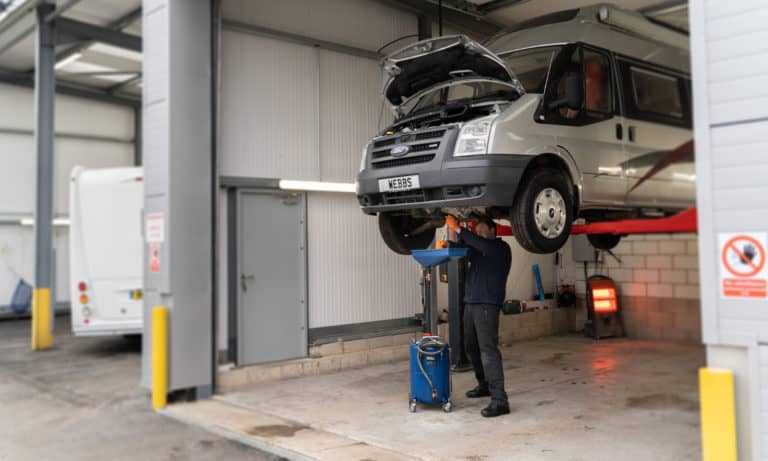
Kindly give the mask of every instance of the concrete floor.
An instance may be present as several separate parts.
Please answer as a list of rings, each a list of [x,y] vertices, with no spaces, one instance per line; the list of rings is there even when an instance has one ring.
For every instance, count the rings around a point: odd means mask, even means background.
[[[490,420],[478,415],[486,400],[467,400],[463,393],[474,384],[471,372],[453,376],[455,412],[446,415],[438,408],[421,408],[413,415],[407,411],[408,363],[399,363],[369,367],[332,374],[263,384],[248,390],[217,397],[214,401],[173,406],[170,411],[180,418],[208,427],[223,428],[239,437],[295,454],[294,458],[334,459],[505,460],[616,460],[633,461],[700,460],[697,370],[705,361],[702,346],[626,340],[604,340],[597,343],[577,336],[566,336],[517,343],[503,350],[512,415]]]
[[[280,458],[157,414],[151,410],[148,393],[139,387],[140,365],[140,340],[120,338],[73,338],[69,333],[69,317],[59,317],[56,324],[55,349],[33,353],[30,349],[30,321],[0,321],[0,461],[30,460],[210,460],[275,460]]]

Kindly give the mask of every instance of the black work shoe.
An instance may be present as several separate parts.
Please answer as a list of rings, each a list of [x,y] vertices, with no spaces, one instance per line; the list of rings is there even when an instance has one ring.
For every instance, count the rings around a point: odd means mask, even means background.
[[[492,403],[482,410],[481,411],[481,415],[484,417],[495,417],[511,413],[510,412],[509,404]]]
[[[478,386],[466,392],[466,396],[469,398],[475,398],[488,397],[491,395],[489,389],[485,387]]]

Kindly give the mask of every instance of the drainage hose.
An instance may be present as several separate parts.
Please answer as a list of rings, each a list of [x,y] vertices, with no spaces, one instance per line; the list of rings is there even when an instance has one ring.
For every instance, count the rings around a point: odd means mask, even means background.
[[[422,357],[433,357],[442,354],[446,348],[448,344],[440,338],[436,336],[426,336],[421,338],[421,340],[417,342],[417,360],[420,371],[427,382],[431,390],[432,399],[436,400],[438,396],[438,393],[431,379],[424,368],[422,361]],[[427,350],[428,347],[433,350]]]

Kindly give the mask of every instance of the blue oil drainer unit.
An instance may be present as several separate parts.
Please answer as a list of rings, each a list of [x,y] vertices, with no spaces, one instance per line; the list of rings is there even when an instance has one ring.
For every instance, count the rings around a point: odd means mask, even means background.
[[[420,340],[412,342],[410,346],[410,383],[411,387],[409,408],[411,412],[416,412],[416,403],[435,404],[442,404],[443,411],[448,412],[452,411],[451,394],[450,365],[450,345],[437,336],[424,336]]]
[[[410,350],[410,385],[409,408],[411,412],[415,412],[417,403],[432,404],[442,404],[443,409],[446,413],[452,411],[450,369],[450,344],[437,336],[433,336],[429,333],[420,339],[411,343]],[[416,250],[411,252],[411,256],[421,265],[424,284],[422,296],[427,331],[433,332],[437,330],[437,313],[432,287],[433,289],[435,267],[452,259],[466,257],[468,249],[464,248],[444,248],[440,249]]]

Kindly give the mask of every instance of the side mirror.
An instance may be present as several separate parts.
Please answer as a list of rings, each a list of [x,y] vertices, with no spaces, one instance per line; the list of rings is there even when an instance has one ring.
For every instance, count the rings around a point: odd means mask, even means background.
[[[552,111],[564,107],[566,107],[572,110],[581,110],[584,100],[584,83],[583,76],[579,74],[567,76],[565,82],[565,94],[563,98],[552,101],[547,106],[548,110]]]

